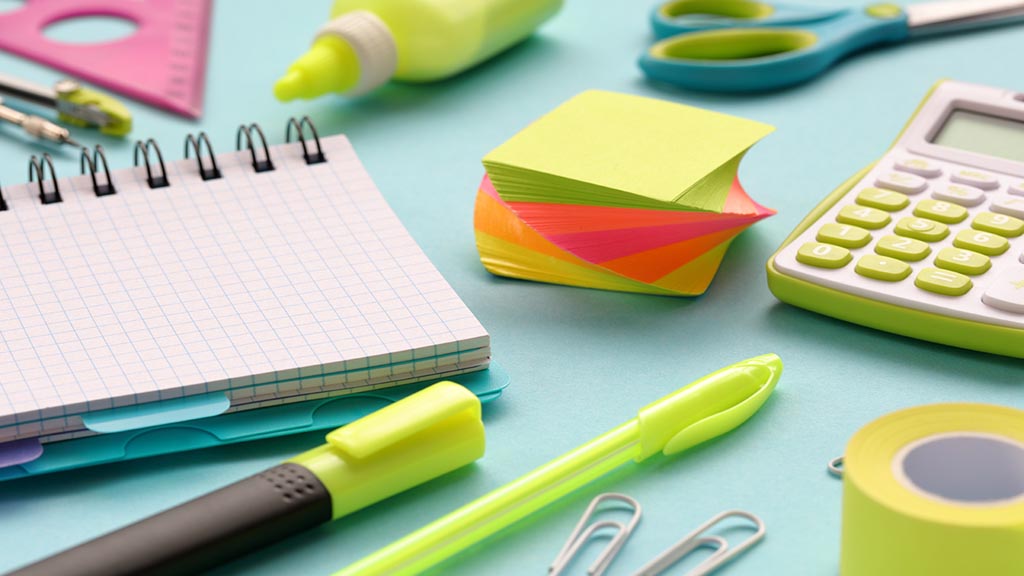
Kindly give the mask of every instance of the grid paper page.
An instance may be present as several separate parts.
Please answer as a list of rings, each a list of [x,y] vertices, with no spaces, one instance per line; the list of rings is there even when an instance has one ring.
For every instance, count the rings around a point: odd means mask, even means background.
[[[59,181],[64,202],[42,205],[35,183],[3,189],[10,210],[0,212],[0,441],[39,435],[49,419],[65,430],[73,416],[91,411],[222,390],[257,402],[275,394],[297,396],[335,387],[354,389],[380,383],[389,366],[420,363],[438,373],[455,369],[463,355],[490,355],[487,333],[417,246],[381,196],[343,135],[322,139],[326,163],[306,165],[298,142],[271,148],[275,171],[254,173],[247,151],[218,156],[221,179],[202,182],[194,159],[167,164],[169,188],[149,189],[143,167],[113,173],[117,195],[96,197],[87,175]],[[338,381],[337,374],[362,375]]]

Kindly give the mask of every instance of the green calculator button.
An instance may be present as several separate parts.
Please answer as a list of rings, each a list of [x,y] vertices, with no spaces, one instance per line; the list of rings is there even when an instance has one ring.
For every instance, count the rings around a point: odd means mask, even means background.
[[[950,233],[947,225],[923,218],[911,217],[905,217],[898,221],[895,227],[895,233],[901,236],[917,239],[928,242],[935,242],[943,239]]]
[[[868,254],[860,258],[854,270],[862,276],[879,280],[893,282],[902,280],[910,275],[911,269],[909,265],[899,260],[873,254]]]
[[[937,255],[935,261],[935,265],[940,268],[957,272],[968,275],[976,275],[983,274],[991,268],[991,261],[989,257],[972,251],[959,248],[948,247],[941,250]]]
[[[968,277],[956,272],[934,268],[926,268],[919,273],[915,280],[915,285],[920,288],[935,293],[951,296],[959,296],[967,293],[973,287],[973,283]]]
[[[963,206],[940,200],[934,200],[928,199],[918,203],[913,212],[915,216],[934,220],[945,223],[957,223],[963,221],[967,216],[967,211]]]
[[[990,256],[1002,254],[1009,248],[1009,242],[1001,236],[992,233],[974,230],[961,230],[954,239],[953,243],[956,247],[975,251]]]
[[[990,212],[984,212],[977,215],[972,224],[973,229],[994,233],[1006,237],[1016,237],[1024,233],[1024,220],[1003,214],[998,214]]]
[[[878,229],[883,227],[891,221],[889,214],[876,208],[854,205],[850,205],[844,207],[839,213],[836,218],[839,222],[858,226],[869,229]]]
[[[838,246],[823,243],[813,242],[806,242],[798,251],[796,257],[797,261],[811,266],[834,269],[843,267],[851,261],[852,257],[849,251],[845,248]]]
[[[823,242],[849,248],[857,248],[862,247],[869,243],[872,237],[868,231],[856,226],[834,223],[827,223],[821,227],[816,237],[819,242]]]
[[[905,195],[898,192],[876,188],[868,188],[859,193],[856,199],[857,204],[887,211],[898,211],[908,206],[910,202],[909,198]]]
[[[881,255],[895,258],[906,261],[917,261],[921,260],[931,253],[931,248],[925,243],[915,239],[891,235],[883,237],[879,240],[875,247],[875,252]]]

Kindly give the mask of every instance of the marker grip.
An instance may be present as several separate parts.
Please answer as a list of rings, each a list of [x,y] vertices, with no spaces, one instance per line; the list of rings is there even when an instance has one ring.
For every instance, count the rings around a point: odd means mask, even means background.
[[[97,576],[145,574],[149,576],[190,574],[203,571],[330,520],[332,507],[330,494],[315,475],[303,466],[293,463],[285,463],[255,475],[13,572],[8,576],[39,576],[59,574],[66,576]]]

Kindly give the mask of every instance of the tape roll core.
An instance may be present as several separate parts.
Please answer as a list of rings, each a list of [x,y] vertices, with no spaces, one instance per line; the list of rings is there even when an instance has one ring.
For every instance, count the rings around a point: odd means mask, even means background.
[[[1021,576],[1024,572],[1024,411],[1006,407],[964,403],[916,407],[883,416],[858,431],[849,442],[844,458],[842,540],[840,566],[841,576]]]
[[[907,445],[893,459],[893,473],[909,488],[941,501],[966,505],[1003,505],[1024,498],[1024,443],[1000,435],[962,432],[932,435]]]

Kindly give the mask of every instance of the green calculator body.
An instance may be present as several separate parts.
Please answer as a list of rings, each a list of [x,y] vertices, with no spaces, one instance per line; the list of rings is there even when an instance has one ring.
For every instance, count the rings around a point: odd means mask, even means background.
[[[1024,94],[945,80],[934,87],[891,149],[881,159],[840,186],[806,217],[768,262],[768,284],[774,295],[784,302],[851,322],[923,340],[1024,359]]]

